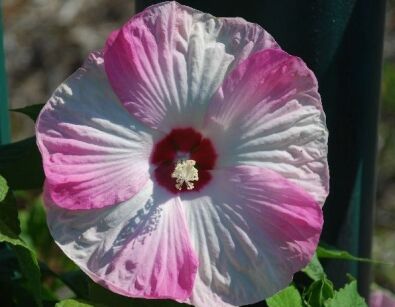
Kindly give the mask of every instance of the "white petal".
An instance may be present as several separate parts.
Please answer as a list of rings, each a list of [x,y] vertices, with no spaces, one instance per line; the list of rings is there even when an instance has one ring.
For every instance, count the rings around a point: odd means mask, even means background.
[[[150,180],[145,187],[132,199],[115,206],[100,209],[82,210],[67,210],[54,205],[50,198],[46,199],[48,224],[50,231],[56,242],[68,257],[72,260],[95,281],[114,292],[128,296],[150,298],[167,298],[183,300],[190,296],[198,264],[197,258],[192,250],[183,212],[178,200],[162,190],[155,190]]]
[[[219,156],[218,163],[218,168],[241,165],[252,165],[274,170],[286,178],[299,185],[314,196],[317,201],[323,205],[329,190],[329,176],[327,160],[327,143],[328,133],[325,123],[325,116],[322,107],[315,77],[302,60],[277,49],[268,49],[256,53],[243,62],[231,72],[217,92],[210,104],[206,117],[206,127],[208,136],[213,140]]]
[[[51,97],[38,118],[36,132],[38,145],[42,154],[47,183],[47,189],[58,206],[74,209],[98,208],[119,203],[132,197],[145,183],[149,177],[149,159],[153,142],[150,130],[135,119],[124,109],[110,87],[103,67],[103,59],[100,53],[92,54],[82,67],[61,84]]]
[[[291,282],[293,274],[303,268],[310,260],[317,246],[323,223],[321,207],[309,194],[280,175],[270,170],[249,166],[242,166],[213,172],[213,182],[201,193],[189,194],[182,197],[193,246],[198,256],[200,265],[193,292],[189,302],[196,306],[236,306],[255,303],[273,295]]]
[[[186,6],[173,2],[166,2],[149,7],[126,23],[118,32],[113,33],[107,43],[104,54],[106,71],[113,89],[128,110],[138,118],[149,126],[166,132],[175,127],[188,126],[199,128],[208,102],[232,67],[252,53],[265,48],[273,48],[278,47],[272,37],[258,25],[247,22],[240,18],[217,18]]]

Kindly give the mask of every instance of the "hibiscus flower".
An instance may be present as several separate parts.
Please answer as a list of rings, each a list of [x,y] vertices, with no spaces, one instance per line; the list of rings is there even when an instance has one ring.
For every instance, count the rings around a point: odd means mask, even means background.
[[[36,128],[38,145],[42,155],[46,178],[44,193],[49,229],[57,244],[92,280],[117,293],[132,297],[175,300],[198,306],[230,306],[254,303],[272,295],[289,284],[294,273],[307,265],[317,246],[323,223],[321,207],[328,193],[327,131],[316,79],[302,60],[283,51],[269,34],[259,26],[239,18],[217,18],[173,1],[149,7],[110,35],[103,51],[92,53],[81,67],[57,88],[40,114]]]

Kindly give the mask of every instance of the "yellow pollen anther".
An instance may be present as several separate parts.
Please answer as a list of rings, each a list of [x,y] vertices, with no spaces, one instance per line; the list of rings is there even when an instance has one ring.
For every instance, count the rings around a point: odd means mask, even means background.
[[[172,178],[176,178],[176,183],[175,187],[179,190],[182,190],[182,187],[184,183],[185,183],[188,190],[190,190],[194,188],[194,183],[191,181],[196,181],[199,179],[198,176],[198,170],[194,167],[196,163],[196,161],[192,160],[179,160],[176,164],[175,168],[172,174],[171,175]]]

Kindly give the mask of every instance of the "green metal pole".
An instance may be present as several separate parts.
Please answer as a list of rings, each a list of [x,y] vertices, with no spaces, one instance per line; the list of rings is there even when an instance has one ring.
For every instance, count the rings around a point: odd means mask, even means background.
[[[385,6],[385,0],[298,0],[252,0],[243,2],[223,0],[180,0],[180,2],[217,16],[240,16],[250,21],[258,23],[270,32],[287,52],[301,57],[317,75],[325,111],[327,115],[327,123],[330,134],[329,141],[329,161],[331,177],[330,194],[324,208],[325,222],[322,240],[332,245],[362,257],[370,257],[371,251],[374,200],[375,196],[375,168],[379,98]],[[329,276],[340,287],[346,280],[346,272],[358,278],[359,290],[363,296],[368,297],[370,282],[370,265],[352,262],[331,261],[326,264]],[[137,11],[141,10],[145,7],[160,1],[150,0],[137,0]]]
[[[2,3],[0,0],[0,144],[4,144],[10,142],[10,129],[8,105],[7,92],[7,82],[5,66],[5,58],[3,42],[3,34],[2,11]]]
[[[375,196],[376,160],[379,108],[379,99],[385,12],[385,0],[358,0],[353,10],[341,44],[330,70],[322,80],[323,91],[327,97],[335,100],[335,111],[329,105],[331,126],[336,133],[338,140],[334,140],[330,143],[333,149],[331,158],[334,165],[343,159],[342,168],[337,170],[335,180],[341,180],[341,176],[347,176],[348,180],[353,183],[347,209],[342,202],[347,200],[342,182],[332,182],[334,190],[329,199],[328,204],[334,207],[337,212],[345,212],[343,220],[339,221],[335,211],[328,207],[326,213],[328,226],[324,236],[341,247],[352,248],[352,252],[362,257],[371,257],[371,251]],[[359,291],[367,297],[371,280],[371,269],[369,264],[361,263],[345,263],[344,268],[353,266],[359,281]],[[336,227],[342,227],[336,238]],[[346,139],[342,139],[341,134],[347,134]],[[333,142],[341,140],[338,146]],[[333,194],[339,192],[338,198]],[[339,269],[334,265],[333,270]],[[338,116],[342,116],[340,122]]]

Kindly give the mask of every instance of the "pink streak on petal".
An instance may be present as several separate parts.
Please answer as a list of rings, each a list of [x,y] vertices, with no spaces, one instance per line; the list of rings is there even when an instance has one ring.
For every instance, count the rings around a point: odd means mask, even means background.
[[[289,284],[294,274],[308,264],[313,255],[318,243],[323,223],[323,215],[319,204],[306,192],[280,175],[270,170],[248,166],[240,166],[213,172],[213,183],[208,187],[207,196],[182,199],[194,248],[198,255],[200,263],[199,270],[192,296],[188,302],[197,306],[236,306],[255,303],[269,297]]]
[[[150,298],[168,298],[182,300],[187,299],[191,294],[198,265],[198,260],[191,248],[188,234],[181,206],[178,199],[173,199],[163,205],[161,209],[164,212],[156,214],[162,215],[160,223],[155,220],[148,221],[151,225],[147,224],[148,234],[140,233],[129,242],[123,249],[121,253],[112,263],[114,267],[114,271],[105,277],[107,282],[115,286],[124,287],[124,282],[128,283],[127,290],[128,296]],[[125,280],[125,276],[134,275],[131,280]]]
[[[226,167],[238,165],[252,165],[272,169],[305,189],[322,205],[325,201],[329,188],[329,174],[327,160],[327,143],[328,133],[325,123],[325,116],[322,106],[315,76],[299,58],[289,55],[280,49],[266,49],[252,55],[233,70],[227,77],[212,99],[206,115],[205,122],[208,137],[212,138],[218,149],[219,161],[219,167]]]
[[[217,18],[174,2],[166,2],[149,7],[126,23],[116,34],[112,34],[106,44],[104,55],[106,72],[114,90],[128,111],[144,123],[153,128],[168,132],[175,127],[192,126],[198,129],[201,125],[208,101],[232,67],[252,53],[265,48],[274,48],[278,47],[272,37],[258,25],[249,23],[240,18]]]
[[[191,294],[198,266],[198,260],[191,246],[188,230],[186,226],[184,213],[179,200],[161,189],[155,192],[154,186],[150,180],[145,187],[133,198],[116,206],[84,211],[71,211],[56,206],[47,192],[45,199],[49,229],[55,240],[65,253],[69,257],[96,282],[116,293],[131,297],[184,300],[188,298]]]
[[[37,121],[36,127],[37,143],[43,158],[47,189],[58,206],[72,210],[98,208],[114,205],[130,198],[139,191],[149,178],[149,157],[152,147],[152,139],[149,129],[143,126],[126,112],[121,105],[109,86],[103,67],[103,59],[100,53],[90,54],[90,56],[83,66],[61,84],[44,107]]]
[[[229,126],[236,118],[251,112],[259,106],[261,108],[268,104],[273,104],[272,108],[278,107],[282,105],[299,94],[309,92],[316,100],[310,101],[317,107],[322,109],[317,90],[317,82],[315,76],[306,66],[301,59],[290,55],[283,51],[278,49],[267,49],[256,53],[251,56],[234,69],[224,81],[211,102],[206,117],[206,122],[214,117],[216,121]]]

